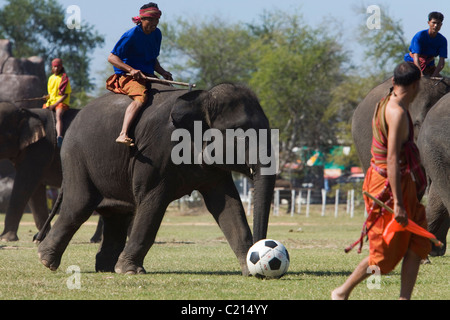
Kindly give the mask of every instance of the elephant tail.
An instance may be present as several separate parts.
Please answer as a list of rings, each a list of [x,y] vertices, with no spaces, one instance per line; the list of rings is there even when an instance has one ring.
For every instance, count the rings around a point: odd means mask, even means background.
[[[49,231],[50,229],[50,224],[56,214],[59,210],[63,197],[63,189],[61,189],[56,201],[53,206],[52,210],[46,221],[44,225],[39,232],[34,238],[33,241],[36,243],[40,243],[45,237]]]

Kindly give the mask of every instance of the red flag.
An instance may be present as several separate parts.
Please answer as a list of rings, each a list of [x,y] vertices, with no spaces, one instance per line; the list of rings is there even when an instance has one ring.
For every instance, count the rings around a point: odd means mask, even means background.
[[[394,217],[392,219],[385,229],[383,233],[383,238],[385,242],[389,245],[389,244],[393,237],[396,232],[407,231],[429,239],[437,246],[442,246],[443,244],[438,240],[437,240],[436,236],[426,230],[418,225],[414,222],[408,218],[408,224],[405,228],[397,222]]]

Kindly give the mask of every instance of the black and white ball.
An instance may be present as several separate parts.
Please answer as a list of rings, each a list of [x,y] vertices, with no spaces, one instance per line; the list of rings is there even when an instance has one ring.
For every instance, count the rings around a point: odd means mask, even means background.
[[[270,279],[283,277],[282,276],[287,272],[290,261],[288,252],[284,245],[277,240],[269,239],[264,239],[255,243],[249,250],[247,256],[247,264],[250,274],[259,278],[266,278]]]

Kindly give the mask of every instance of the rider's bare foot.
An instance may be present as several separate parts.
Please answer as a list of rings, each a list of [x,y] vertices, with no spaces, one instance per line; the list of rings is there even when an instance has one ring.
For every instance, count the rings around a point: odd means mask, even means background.
[[[130,147],[134,146],[133,140],[130,138],[125,135],[127,134],[121,134],[116,140],[117,143],[124,144]]]

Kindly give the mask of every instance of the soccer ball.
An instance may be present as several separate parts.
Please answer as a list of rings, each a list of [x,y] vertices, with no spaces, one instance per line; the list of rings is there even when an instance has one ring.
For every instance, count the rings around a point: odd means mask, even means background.
[[[287,271],[289,266],[290,261],[287,249],[279,241],[271,239],[264,239],[255,243],[249,250],[247,256],[247,264],[250,274],[256,277],[269,279],[282,277]]]

